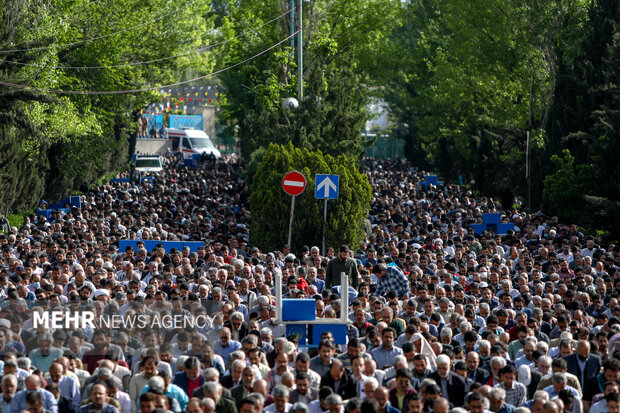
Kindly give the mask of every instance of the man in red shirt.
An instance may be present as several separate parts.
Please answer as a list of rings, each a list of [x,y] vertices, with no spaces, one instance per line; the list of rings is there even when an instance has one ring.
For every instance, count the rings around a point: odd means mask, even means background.
[[[82,358],[82,362],[87,365],[87,369],[90,374],[93,374],[94,370],[98,367],[99,361],[103,359],[106,354],[108,350],[109,344],[109,340],[105,331],[100,329],[94,332],[92,344],[95,345],[93,349],[88,351],[84,354]]]

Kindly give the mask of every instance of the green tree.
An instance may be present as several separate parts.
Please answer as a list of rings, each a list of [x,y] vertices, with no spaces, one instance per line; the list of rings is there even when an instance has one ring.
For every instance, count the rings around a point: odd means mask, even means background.
[[[569,222],[584,222],[584,217],[588,219],[593,216],[594,208],[586,201],[586,196],[592,193],[593,175],[593,169],[592,165],[575,165],[575,159],[567,148],[562,153],[562,157],[555,155],[552,156],[551,161],[555,172],[545,177],[544,184],[544,196],[546,203],[546,209],[549,213],[554,214]],[[593,223],[589,219],[588,224]]]
[[[557,153],[564,148],[570,151],[571,160],[576,176],[565,182],[564,192],[579,196],[579,210],[572,211],[574,221],[598,229],[603,228],[616,233],[620,232],[620,222],[617,218],[620,202],[620,167],[617,160],[620,155],[620,116],[617,111],[620,103],[620,12],[617,2],[609,0],[599,0],[589,3],[586,35],[580,42],[580,52],[563,60],[555,87],[554,103],[548,125],[548,141],[547,154]],[[545,198],[551,211],[562,211],[567,208],[564,199],[556,197],[561,187],[549,185],[568,173],[565,168],[554,171],[545,170],[554,180],[545,179]],[[571,210],[563,213],[570,214]]]
[[[318,0],[304,6],[304,97],[298,110],[283,110],[281,104],[286,97],[297,97],[297,61],[287,39],[275,52],[260,56],[249,65],[242,65],[239,69],[221,74],[220,78],[226,89],[227,104],[223,116],[232,121],[240,142],[242,155],[246,160],[257,149],[270,143],[292,143],[296,146],[324,152],[336,156],[343,153],[357,158],[361,157],[366,142],[361,133],[367,116],[366,109],[373,83],[372,73],[376,58],[395,20],[398,4],[387,0],[356,0],[345,2]],[[232,2],[220,1],[214,7],[222,21],[228,22],[228,36],[237,35],[251,27],[255,27],[288,10],[289,1],[278,1],[267,4],[249,1]],[[256,33],[228,43],[222,59],[230,65],[253,56],[290,35],[289,15],[260,29]]]
[[[58,101],[47,94],[23,90],[0,87],[0,211],[5,212],[32,207],[34,199],[40,198],[43,194],[45,186],[44,178],[49,166],[45,157],[34,156],[22,145],[22,141],[32,136],[40,136],[41,132],[29,114],[27,106],[35,102],[43,102],[51,104]],[[3,80],[11,82],[19,82],[19,67],[6,63],[6,61],[20,58],[24,62],[29,63],[37,61],[37,53],[21,52],[4,53],[0,62],[0,75]],[[8,48],[15,35],[15,28],[11,23],[15,16],[6,12],[11,9],[7,6],[2,12],[2,21],[8,23],[0,25],[0,44],[0,50]],[[40,39],[29,43],[29,47],[40,47],[48,43],[46,39]]]
[[[210,42],[216,37],[208,3],[191,1],[178,4],[164,0],[106,0],[99,2],[61,0],[52,2],[39,2],[31,0],[6,0],[0,7],[0,80],[34,88],[76,91],[118,91],[151,87],[210,72],[215,62],[213,53],[187,53]],[[20,199],[0,207],[33,207],[42,195],[52,202],[66,196],[84,180],[92,182],[104,174],[118,169],[130,159],[131,137],[135,135],[135,117],[140,109],[157,97],[157,93],[94,95],[59,94],[3,87],[0,91],[0,122],[3,128],[5,154],[12,154],[21,161],[20,170],[36,172],[40,184],[33,191],[21,191],[20,186],[30,187],[25,176],[14,173],[17,182],[2,180],[0,189],[7,190],[6,199]],[[6,172],[15,168],[4,164]],[[151,61],[151,64],[136,64],[142,61]]]
[[[401,126],[399,135],[406,138],[406,154],[417,166],[433,168],[450,180],[464,174],[466,181],[474,180],[477,187],[490,194],[498,193],[506,186],[523,193],[525,188],[524,173],[526,133],[531,126],[536,144],[544,144],[543,135],[539,132],[545,125],[552,97],[554,74],[558,50],[555,45],[580,30],[583,0],[514,2],[477,0],[471,1],[458,0],[447,2],[437,0],[423,1],[412,0],[405,3],[401,25],[391,33],[391,42],[383,51],[383,70],[376,71],[383,80],[383,87],[378,90],[389,104],[393,117]],[[574,43],[568,42],[567,50],[573,53]]]
[[[4,213],[10,211],[25,210],[33,207],[33,200],[42,198],[45,186],[45,173],[48,168],[46,157],[32,158],[20,143],[24,133],[21,129],[0,125],[0,210]]]
[[[284,145],[271,144],[264,152],[261,163],[253,177],[250,200],[252,221],[251,239],[254,244],[268,250],[279,249],[287,240],[291,198],[282,189],[282,179],[285,174],[293,170],[299,171],[305,176],[307,183],[305,192],[296,197],[294,217],[292,229],[292,248],[297,249],[304,245],[321,245],[323,222],[323,201],[314,198],[315,174],[336,174],[340,175],[339,199],[328,201],[328,217],[326,229],[326,244],[334,246],[346,243],[354,249],[364,238],[364,221],[367,217],[370,209],[371,187],[366,176],[358,170],[357,159],[341,155],[335,158],[329,155],[298,148],[290,144]]]

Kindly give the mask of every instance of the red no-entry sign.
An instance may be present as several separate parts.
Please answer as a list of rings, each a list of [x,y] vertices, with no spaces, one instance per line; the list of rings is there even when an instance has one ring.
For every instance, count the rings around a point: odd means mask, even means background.
[[[306,184],[306,180],[304,176],[300,173],[296,171],[293,171],[286,174],[283,179],[282,184],[283,189],[288,195],[295,196],[299,195],[305,190]]]

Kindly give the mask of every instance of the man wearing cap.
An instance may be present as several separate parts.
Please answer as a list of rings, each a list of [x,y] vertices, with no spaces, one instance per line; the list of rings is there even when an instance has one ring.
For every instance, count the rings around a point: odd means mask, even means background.
[[[101,301],[106,302],[109,300],[110,296],[110,294],[108,290],[104,289],[97,289],[94,294],[94,297],[96,301]]]
[[[341,245],[338,254],[337,258],[332,259],[328,264],[325,279],[325,288],[330,288],[334,286],[340,285],[341,279],[341,273],[344,272],[347,276],[349,280],[349,286],[357,290],[359,282],[359,274],[357,268],[357,264],[355,260],[349,257],[349,249],[347,245]]]

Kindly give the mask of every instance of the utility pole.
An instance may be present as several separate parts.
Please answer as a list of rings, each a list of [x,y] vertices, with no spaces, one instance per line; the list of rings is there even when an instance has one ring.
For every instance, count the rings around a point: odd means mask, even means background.
[[[296,25],[295,22],[295,0],[290,0],[290,6],[289,4],[290,12],[290,41],[291,57],[294,57],[295,41],[295,35],[294,37]]]
[[[303,9],[303,0],[298,0],[298,35],[297,46],[298,68],[298,100],[301,105],[303,97]]]
[[[527,190],[527,205],[529,210],[531,210],[531,179],[530,156],[530,146],[531,134],[533,123],[533,76],[530,77],[529,100],[529,113],[528,126],[526,146],[526,168]]]

